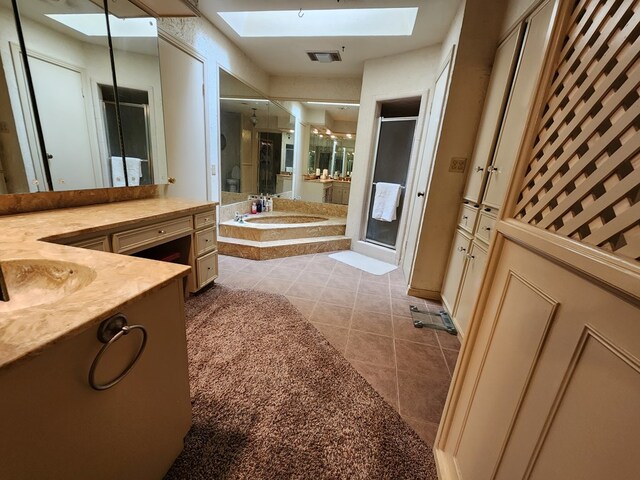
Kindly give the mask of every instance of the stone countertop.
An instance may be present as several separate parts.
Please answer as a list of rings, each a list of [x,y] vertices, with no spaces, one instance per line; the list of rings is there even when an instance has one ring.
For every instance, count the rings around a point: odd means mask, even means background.
[[[92,268],[97,273],[93,281],[79,290],[57,301],[13,311],[0,312],[0,369],[41,351],[53,343],[85,330],[116,313],[122,307],[188,274],[191,267],[181,265],[49,243],[45,240],[67,238],[120,228],[135,227],[141,222],[149,223],[182,214],[187,215],[210,210],[218,204],[174,199],[154,198],[5,216],[0,216],[0,262],[19,259],[67,261]]]
[[[315,179],[304,179],[305,182],[316,183],[345,183],[350,184],[351,182],[350,181],[333,179],[329,178],[324,180],[319,178]]]

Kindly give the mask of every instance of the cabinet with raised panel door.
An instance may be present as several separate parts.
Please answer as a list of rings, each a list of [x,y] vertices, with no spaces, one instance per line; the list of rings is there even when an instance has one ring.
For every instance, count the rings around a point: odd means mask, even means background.
[[[459,229],[452,248],[442,291],[443,302],[448,309],[462,336],[464,336],[470,312],[477,294],[487,249],[493,236],[493,227],[502,204],[526,124],[526,120],[533,100],[535,84],[542,67],[555,0],[545,1],[525,20],[514,28],[497,49],[475,146],[459,216]],[[456,250],[461,230],[469,235],[472,241],[471,250],[465,254],[465,261],[461,261],[460,252]]]

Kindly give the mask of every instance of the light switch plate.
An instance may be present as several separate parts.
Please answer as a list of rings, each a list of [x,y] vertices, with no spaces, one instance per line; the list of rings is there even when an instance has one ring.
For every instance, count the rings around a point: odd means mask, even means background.
[[[464,173],[466,169],[467,158],[461,157],[452,157],[450,163],[449,172],[458,173]]]

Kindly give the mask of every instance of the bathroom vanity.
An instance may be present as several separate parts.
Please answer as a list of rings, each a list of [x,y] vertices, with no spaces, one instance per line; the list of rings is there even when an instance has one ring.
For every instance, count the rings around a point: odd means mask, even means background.
[[[191,420],[183,295],[209,285],[217,275],[215,204],[158,198],[147,199],[14,215],[0,216],[0,260],[9,293],[9,302],[0,302],[0,406],[2,421],[0,432],[0,478],[118,478],[161,479],[179,454]],[[174,258],[176,253],[186,264],[149,260],[163,256]],[[104,322],[115,318],[112,332],[105,338]]]

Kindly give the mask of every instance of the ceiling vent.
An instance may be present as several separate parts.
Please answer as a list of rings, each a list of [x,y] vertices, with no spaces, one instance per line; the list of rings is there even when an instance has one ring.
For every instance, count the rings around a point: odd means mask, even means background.
[[[341,57],[338,51],[327,51],[323,52],[319,51],[306,51],[307,54],[312,61],[316,61],[322,63],[329,63],[337,61],[341,61]]]

